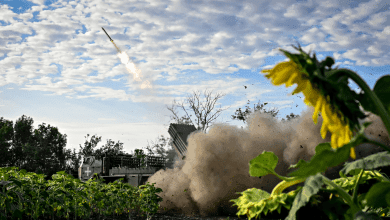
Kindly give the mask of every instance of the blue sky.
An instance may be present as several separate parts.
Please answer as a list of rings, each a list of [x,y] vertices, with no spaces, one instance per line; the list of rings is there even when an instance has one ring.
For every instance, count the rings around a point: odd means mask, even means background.
[[[169,137],[167,132],[171,114],[165,106],[171,106],[174,99],[181,102],[194,91],[212,90],[214,94],[223,92],[227,95],[217,101],[216,109],[225,109],[216,121],[244,127],[242,122],[232,120],[231,116],[239,107],[244,108],[249,99],[252,104],[268,102],[266,110],[279,109],[278,120],[292,113],[300,115],[306,108],[302,93],[293,96],[289,95],[296,87],[274,86],[259,72],[287,59],[278,51],[278,47],[296,53],[290,45],[299,42],[306,52],[314,51],[321,62],[327,56],[334,57],[339,68],[348,68],[358,73],[372,89],[379,78],[388,73],[390,44],[388,40],[390,34],[389,5],[384,1],[316,1],[277,0],[271,1],[166,1],[162,0],[116,1],[86,1],[2,0],[0,6],[0,116],[15,122],[23,114],[34,119],[34,128],[43,123],[57,127],[62,134],[67,134],[67,149],[77,148],[84,143],[86,134],[102,136],[101,147],[109,139],[122,142],[126,152],[146,147],[149,141],[155,141],[160,134]],[[139,77],[135,78],[117,56],[116,50],[100,27],[105,29],[120,49],[127,54],[138,69]],[[358,92],[357,86],[351,82],[350,87]],[[185,112],[178,110],[180,117]]]

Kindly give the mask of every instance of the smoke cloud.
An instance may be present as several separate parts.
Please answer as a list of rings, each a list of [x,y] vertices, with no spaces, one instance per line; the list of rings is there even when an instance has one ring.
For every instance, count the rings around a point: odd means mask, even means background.
[[[156,194],[163,198],[158,213],[168,214],[177,213],[188,215],[215,216],[236,216],[238,209],[229,200],[238,198],[241,194],[235,194],[250,188],[257,188],[270,192],[281,180],[272,174],[259,178],[249,176],[249,161],[264,151],[272,151],[278,156],[279,161],[275,170],[279,174],[285,176],[295,169],[287,169],[291,165],[297,163],[300,159],[308,160],[314,155],[316,146],[320,143],[330,142],[330,133],[327,134],[326,139],[322,139],[320,132],[323,119],[319,115],[317,125],[314,124],[312,117],[315,108],[309,106],[300,117],[286,122],[282,122],[267,114],[256,112],[250,115],[247,128],[242,129],[232,125],[218,124],[211,127],[208,133],[194,132],[189,136],[186,160],[181,162],[177,161],[174,169],[160,170],[147,180],[151,183],[156,183],[155,188],[161,188],[163,192]],[[368,118],[364,120],[373,122],[365,131],[367,137],[390,146],[389,136],[382,122],[378,116],[370,113]],[[368,144],[356,146],[357,159],[385,150],[379,147]],[[329,169],[324,175],[331,179],[339,178],[338,172],[344,167],[340,165]],[[303,186],[304,182],[286,189],[284,193],[293,190],[298,186]]]

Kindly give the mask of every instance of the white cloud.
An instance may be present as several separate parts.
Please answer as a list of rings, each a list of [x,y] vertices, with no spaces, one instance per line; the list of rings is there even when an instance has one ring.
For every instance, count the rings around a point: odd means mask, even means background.
[[[383,65],[388,63],[388,43],[389,27],[385,18],[390,12],[375,12],[384,5],[384,1],[371,1],[351,6],[344,2],[336,1],[309,1],[304,3],[292,1],[258,2],[245,2],[227,1],[222,4],[216,1],[191,3],[180,1],[143,1],[126,4],[101,2],[97,4],[85,1],[65,3],[63,7],[56,4],[54,9],[44,10],[43,1],[35,1],[38,5],[22,14],[15,14],[5,6],[1,7],[0,19],[10,23],[2,26],[0,48],[8,56],[0,60],[0,66],[5,82],[23,85],[29,82],[24,88],[63,94],[73,98],[80,97],[112,98],[121,100],[132,99],[128,94],[140,85],[133,82],[131,76],[115,56],[115,49],[99,27],[104,26],[117,45],[134,59],[138,68],[142,70],[143,77],[148,80],[155,86],[157,94],[164,95],[167,88],[178,89],[167,85],[155,85],[154,81],[161,80],[170,83],[188,78],[186,71],[202,70],[210,74],[232,74],[241,69],[254,69],[262,65],[268,56],[282,55],[277,48],[281,48],[294,52],[289,45],[296,42],[289,36],[294,36],[307,45],[303,47],[305,51],[313,50],[317,53],[323,51],[332,51],[336,59],[347,58],[359,65]],[[128,83],[128,90],[91,86],[86,94],[79,94],[79,85],[101,83],[107,81]],[[34,11],[38,12],[37,16],[38,21],[30,22]],[[199,86],[208,85],[215,80],[203,80]],[[52,64],[58,64],[62,69],[61,74],[57,76],[57,66]],[[358,33],[369,27],[370,33]],[[339,50],[346,50],[344,54],[338,54]],[[19,69],[15,70],[16,65],[20,65]],[[23,19],[17,21],[13,17]]]
[[[306,43],[311,43],[324,41],[326,36],[320,29],[316,28],[311,28],[313,29],[308,30],[305,35],[301,37],[301,40]]]

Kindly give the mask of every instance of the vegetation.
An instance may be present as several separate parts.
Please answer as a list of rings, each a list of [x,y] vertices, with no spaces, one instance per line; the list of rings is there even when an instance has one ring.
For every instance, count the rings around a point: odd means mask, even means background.
[[[102,138],[94,135],[89,139],[88,133],[83,148],[80,144],[80,151],[66,149],[66,134],[61,134],[57,128],[44,124],[38,125],[38,129],[33,128],[33,119],[24,115],[17,119],[14,126],[12,121],[0,117],[0,164],[1,176],[0,181],[2,193],[0,207],[4,214],[3,218],[9,217],[10,212],[14,217],[27,216],[34,218],[41,216],[68,216],[72,214],[79,217],[85,217],[95,212],[105,215],[130,211],[129,207],[117,205],[106,205],[112,200],[113,192],[118,193],[122,189],[127,188],[121,183],[102,184],[102,180],[89,180],[85,184],[67,174],[77,175],[79,166],[83,157],[95,155],[95,159],[100,160],[106,155],[118,155],[123,154],[123,143],[115,143],[110,139],[101,149],[95,149]],[[193,97],[188,97],[187,101],[197,117],[197,129],[206,130],[211,122],[217,118],[222,110],[219,110],[209,118],[208,117],[216,102],[222,95],[218,94],[215,98],[211,100],[211,93],[205,92],[206,103],[199,104],[199,94],[195,93]],[[172,148],[172,140],[161,135],[151,146],[148,142],[147,150],[149,154],[168,158],[168,162],[173,162],[177,152]],[[138,188],[138,200],[131,207],[140,207],[144,203],[143,212],[148,213],[158,202],[156,198],[152,199],[152,205],[146,205],[145,201],[141,199],[141,188],[146,187],[147,193],[142,193],[152,198],[158,190],[147,185]],[[166,107],[173,112],[172,120],[179,124],[193,124],[188,113],[180,118],[173,108]],[[117,194],[117,201],[131,198],[131,192],[135,192],[136,188],[128,189],[127,193],[121,195]],[[237,119],[245,119],[252,111],[247,108]],[[135,156],[144,157],[143,151],[136,149]],[[105,198],[109,200],[99,203],[97,198]],[[101,207],[111,208],[112,212]],[[262,110],[259,106],[254,111]],[[180,104],[185,112],[184,104]],[[168,150],[163,149],[168,146]]]
[[[104,155],[114,155],[123,154],[123,143],[119,142],[115,144],[110,138],[102,148],[95,150],[94,149],[100,141],[101,137],[92,136],[90,141],[86,140],[83,148],[81,145],[78,153],[73,148],[73,153],[70,149],[66,149],[66,135],[59,132],[58,128],[43,124],[38,125],[38,129],[33,129],[33,119],[24,115],[15,121],[15,126],[12,121],[7,120],[2,117],[0,119],[0,167],[10,167],[15,166],[30,172],[46,175],[46,180],[50,179],[52,175],[59,171],[64,171],[69,174],[77,175],[79,165],[81,164],[82,157],[94,155],[96,159],[101,160]],[[86,139],[90,136],[88,133]]]
[[[284,50],[280,50],[291,60],[276,65],[273,69],[262,70],[274,85],[284,84],[288,87],[296,83],[297,87],[292,94],[302,92],[305,96],[305,104],[316,107],[313,116],[313,122],[317,124],[318,112],[322,112],[323,121],[321,131],[322,139],[326,137],[327,131],[332,133],[331,142],[318,144],[315,150],[315,155],[308,161],[301,160],[289,168],[298,168],[286,177],[279,175],[274,170],[278,162],[278,158],[273,152],[265,151],[250,161],[249,175],[256,177],[260,177],[270,174],[274,175],[283,180],[273,190],[271,194],[259,189],[250,189],[243,192],[239,199],[230,201],[235,202],[239,209],[238,215],[246,214],[249,218],[258,217],[263,213],[276,210],[280,213],[282,206],[290,210],[286,219],[301,219],[299,212],[304,211],[306,217],[316,215],[316,218],[322,219],[319,215],[322,210],[325,215],[323,219],[379,219],[383,216],[389,215],[390,199],[390,180],[374,169],[390,165],[390,147],[366,137],[364,131],[373,122],[366,122],[361,125],[358,120],[368,117],[360,110],[360,106],[367,111],[377,114],[382,120],[388,133],[390,133],[390,104],[388,84],[390,83],[390,75],[383,76],[376,83],[373,90],[353,71],[346,69],[330,68],[335,62],[330,56],[320,63],[316,58],[315,53],[312,58],[299,47],[300,54],[292,54]],[[354,148],[359,145],[365,143],[374,144],[386,150],[357,160]],[[317,212],[312,209],[306,209],[310,200],[318,195],[320,191],[331,192],[329,200],[322,203],[323,208]],[[344,162],[349,158],[355,159],[350,163],[345,163],[343,168],[339,173],[342,178],[335,180],[330,180],[321,173]],[[360,184],[372,178],[378,179],[374,185],[370,185],[367,192],[359,192]],[[282,193],[284,189],[301,182],[305,183],[303,187],[298,187],[295,194],[290,192],[288,196]],[[348,79],[353,80],[363,91],[358,95],[348,87]],[[291,207],[285,201],[290,196],[295,197]],[[339,198],[332,199],[332,194]],[[353,174],[352,178],[345,176]]]
[[[248,101],[245,112],[240,109],[242,108],[237,109],[233,116],[232,117],[233,120],[239,120],[244,122],[245,123],[246,123],[248,116],[253,112],[257,112],[263,110],[262,114],[263,113],[270,114],[274,117],[276,117],[279,111],[277,111],[274,109],[270,111],[264,110],[263,109],[264,106],[268,104],[269,103],[265,103],[260,105],[260,100],[255,107],[255,105],[254,104],[253,111],[249,106],[250,101],[248,99]],[[291,119],[299,117],[299,115],[295,115],[292,113],[289,114],[291,115],[286,115],[287,121],[291,120]],[[284,117],[281,121],[285,121]]]
[[[191,118],[192,115],[189,115],[185,107],[184,102],[176,104],[176,101],[174,100],[172,107],[167,107],[167,109],[171,111],[173,115],[172,119],[181,123],[187,124],[191,123],[199,130],[205,132],[209,126],[221,113],[225,109],[218,109],[213,115],[212,112],[217,101],[225,95],[223,94],[217,93],[213,99],[211,95],[212,92],[207,90],[204,92],[205,102],[200,102],[200,91],[194,91],[192,96],[189,94],[185,101],[189,106],[190,110],[194,112],[196,119],[194,124]],[[176,111],[176,107],[180,107],[186,113],[186,117],[179,118]]]
[[[151,185],[147,184],[139,187],[133,187],[129,184],[122,183],[123,178],[113,183],[104,184],[101,179],[95,180],[89,180],[84,183],[76,179],[62,171],[52,176],[52,180],[46,181],[43,174],[38,174],[27,172],[23,170],[18,171],[17,167],[9,167],[5,168],[0,168],[0,188],[1,192],[0,201],[0,220],[15,219],[37,219],[40,217],[55,219],[60,217],[70,219],[89,219],[94,214],[101,216],[128,214],[130,219],[131,211],[145,215],[150,219],[152,215],[156,213],[158,209],[158,202],[163,200],[154,194],[163,191],[159,188],[154,188],[154,183]]]

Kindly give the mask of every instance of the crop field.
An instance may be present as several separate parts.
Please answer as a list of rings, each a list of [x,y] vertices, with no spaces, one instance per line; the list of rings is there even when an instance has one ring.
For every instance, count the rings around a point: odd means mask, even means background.
[[[155,193],[161,192],[161,189],[155,189],[153,185],[148,184],[136,187],[117,181],[113,183],[105,184],[98,180],[89,180],[84,183],[79,180],[74,178],[62,171],[52,176],[53,180],[46,181],[43,174],[28,173],[24,170],[19,170],[15,167],[8,167],[6,168],[0,168],[1,186],[0,209],[0,220],[13,219],[32,219],[89,219],[104,216],[104,220],[108,216],[117,218],[126,216],[126,219],[131,219],[132,214],[137,213],[149,217],[148,215],[156,212],[158,208],[158,202],[162,200]]]

